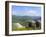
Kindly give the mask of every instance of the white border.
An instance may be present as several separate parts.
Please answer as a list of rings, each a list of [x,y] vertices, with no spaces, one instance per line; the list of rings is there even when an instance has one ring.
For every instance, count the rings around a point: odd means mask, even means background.
[[[44,30],[44,23],[43,20],[44,22],[43,18],[44,20],[43,16],[44,17],[43,13],[44,14],[43,12],[45,11],[43,11],[44,7],[43,5],[35,4],[27,4],[15,3],[9,3],[9,34],[21,34],[32,33],[40,33],[44,31],[43,28]],[[42,27],[41,25],[41,30],[34,30],[22,31],[12,31],[12,18],[11,20],[12,16],[11,17],[12,14],[11,9],[12,5],[21,6],[30,6],[41,7],[41,16],[42,20],[41,18],[41,23]]]

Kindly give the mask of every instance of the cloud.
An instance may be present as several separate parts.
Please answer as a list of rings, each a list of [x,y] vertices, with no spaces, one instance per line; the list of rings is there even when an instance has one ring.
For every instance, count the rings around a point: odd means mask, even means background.
[[[40,16],[39,12],[38,14],[36,10],[27,10],[25,11],[13,11],[12,15],[13,13],[13,15],[22,16]]]
[[[28,11],[26,11],[26,15],[31,16],[36,16],[36,11],[32,10]]]

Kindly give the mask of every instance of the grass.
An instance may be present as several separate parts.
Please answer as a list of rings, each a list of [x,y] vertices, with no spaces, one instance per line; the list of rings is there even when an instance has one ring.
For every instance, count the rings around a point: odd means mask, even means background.
[[[39,28],[35,28],[34,26],[32,27],[27,27],[23,28],[25,27],[19,28],[16,26],[15,25],[17,24],[13,23],[12,24],[12,31],[20,31],[31,30],[39,30]],[[18,22],[22,25],[25,25],[29,23],[23,22]]]
[[[18,31],[29,30],[34,30],[31,28],[17,28],[12,30],[13,31]]]
[[[19,28],[15,26],[17,24],[13,23],[11,24],[13,24],[12,27],[12,31],[20,31],[29,30],[33,30],[33,28],[31,27],[27,27],[23,28],[25,27]],[[25,24],[26,25],[28,23],[24,22],[20,22],[20,24],[24,25]]]

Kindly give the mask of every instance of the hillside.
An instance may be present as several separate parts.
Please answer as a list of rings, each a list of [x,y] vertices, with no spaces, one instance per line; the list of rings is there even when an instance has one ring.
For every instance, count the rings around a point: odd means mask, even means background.
[[[30,21],[35,20],[41,20],[41,17],[40,16],[36,17],[38,16],[18,16],[12,15],[12,22],[29,22],[30,19]]]

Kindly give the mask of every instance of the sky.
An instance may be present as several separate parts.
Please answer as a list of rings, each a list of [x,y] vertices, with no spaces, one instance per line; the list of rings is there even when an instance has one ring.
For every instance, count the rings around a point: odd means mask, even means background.
[[[21,16],[41,16],[41,7],[37,7],[31,6],[20,6],[12,5],[12,15]]]

